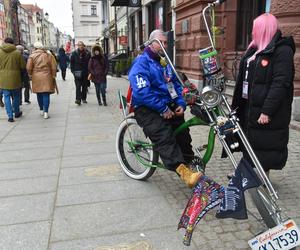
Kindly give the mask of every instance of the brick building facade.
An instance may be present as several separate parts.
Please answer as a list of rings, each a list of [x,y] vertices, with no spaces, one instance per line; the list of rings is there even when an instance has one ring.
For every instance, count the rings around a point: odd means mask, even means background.
[[[234,80],[239,59],[245,50],[251,37],[252,19],[265,11],[269,2],[272,14],[279,18],[280,28],[285,35],[293,35],[296,43],[297,49],[295,57],[296,72],[295,81],[295,97],[300,97],[300,1],[278,0],[267,1],[259,0],[261,1],[249,0],[245,1],[229,0],[222,5],[216,8],[216,24],[224,30],[224,34],[218,35],[216,39],[216,45],[221,51],[222,64],[228,78]],[[197,80],[201,79],[200,63],[197,50],[207,47],[209,43],[201,13],[203,8],[211,1],[201,0],[177,0],[175,9],[176,15],[176,64],[179,69],[184,72],[192,79]]]

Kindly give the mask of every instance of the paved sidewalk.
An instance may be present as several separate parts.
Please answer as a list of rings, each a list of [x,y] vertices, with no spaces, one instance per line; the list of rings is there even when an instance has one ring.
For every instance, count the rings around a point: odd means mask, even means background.
[[[117,98],[117,89],[126,90],[128,82],[121,78],[108,78],[108,107],[98,106],[93,85],[88,96],[88,104],[74,105],[75,90],[72,76],[68,73],[66,82],[61,81],[58,75],[59,95],[52,95],[49,113],[50,119],[45,120],[40,116],[35,94],[31,95],[32,104],[22,106],[24,117],[17,119],[15,123],[8,123],[5,110],[0,107],[0,249],[57,250],[84,249],[109,250],[133,249],[137,250],[152,249],[158,250],[205,249],[248,249],[247,241],[263,228],[251,215],[247,221],[228,220],[217,220],[211,211],[204,220],[200,222],[193,237],[192,245],[188,248],[182,244],[183,230],[177,231],[177,223],[191,191],[183,185],[175,173],[162,170],[158,171],[146,182],[135,181],[125,176],[120,169],[115,152],[115,136],[118,125],[122,119]],[[282,207],[300,226],[300,193],[299,170],[300,132],[291,129],[289,162],[283,172],[271,173],[271,179],[278,190]],[[229,160],[220,160],[220,146],[217,142],[215,154],[208,167],[208,174],[221,183],[226,184],[226,175],[231,169]],[[207,138],[207,128],[193,128],[192,129],[194,144]],[[251,211],[255,212],[250,201],[247,206]]]

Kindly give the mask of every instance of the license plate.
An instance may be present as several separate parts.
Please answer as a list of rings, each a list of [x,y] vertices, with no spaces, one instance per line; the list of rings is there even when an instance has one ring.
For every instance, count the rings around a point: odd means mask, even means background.
[[[299,229],[296,224],[293,220],[288,220],[282,224],[275,227],[263,233],[248,241],[249,246],[254,250],[287,250],[295,247],[299,245],[300,245],[300,233]]]

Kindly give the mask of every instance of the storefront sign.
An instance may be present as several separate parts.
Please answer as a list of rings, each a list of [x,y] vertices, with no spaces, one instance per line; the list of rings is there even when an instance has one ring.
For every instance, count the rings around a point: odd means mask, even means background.
[[[126,36],[120,36],[119,39],[119,44],[123,46],[126,46],[128,43],[128,37]]]

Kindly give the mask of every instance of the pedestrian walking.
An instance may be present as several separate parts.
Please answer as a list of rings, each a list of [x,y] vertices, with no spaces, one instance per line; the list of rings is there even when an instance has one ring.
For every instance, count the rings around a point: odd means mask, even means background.
[[[295,72],[294,62],[295,44],[292,37],[283,37],[281,32],[278,28],[278,21],[274,15],[267,13],[256,18],[253,23],[252,38],[253,39],[240,63],[239,73],[233,97],[232,108],[237,110],[237,114],[240,120],[242,126],[258,158],[267,174],[271,168],[279,170],[285,166],[288,155],[289,125],[291,117],[291,106],[293,99],[293,83]],[[245,157],[249,158],[247,152],[244,152]]]
[[[68,54],[67,56],[63,47],[61,47],[58,52],[58,59],[59,67],[61,71],[61,75],[63,80],[65,81],[66,79],[66,71],[68,67],[69,61],[70,63],[70,60]]]
[[[15,114],[15,118],[18,118],[22,116],[22,113],[19,106],[21,82],[21,72],[25,67],[25,62],[21,54],[17,51],[16,47],[12,38],[6,38],[3,45],[0,48],[0,87],[3,92],[6,111],[8,116],[8,122],[14,122],[13,113]]]
[[[24,99],[25,103],[30,104],[30,80],[26,69],[23,69],[21,73],[22,87],[21,85],[20,94],[20,106],[22,103],[22,90],[24,87]],[[26,65],[28,60],[29,54],[25,52],[24,47],[21,45],[17,45],[16,47],[17,49],[21,54],[22,55]]]
[[[103,100],[103,105],[107,107],[106,95],[107,81],[108,65],[102,49],[99,45],[95,45],[92,49],[92,56],[89,62],[88,68],[89,70],[89,79],[94,83],[96,91],[96,95],[98,102],[99,105],[102,105]],[[100,94],[101,92],[102,100],[101,102],[101,100]]]
[[[85,47],[84,43],[80,40],[77,45],[78,47],[71,55],[70,63],[71,65],[71,72],[73,73],[76,87],[76,98],[75,102],[77,105],[81,105],[81,100],[83,103],[87,103],[86,98],[87,100],[87,89],[89,80],[88,79],[88,65],[90,57],[90,53]]]
[[[57,65],[54,58],[51,53],[46,51],[43,46],[40,42],[35,42],[34,47],[35,49],[29,57],[26,68],[28,72],[32,79],[32,92],[37,94],[37,99],[41,113],[44,117],[45,120],[49,118],[48,112],[50,103],[50,94],[53,94],[55,91],[56,85],[55,81]]]

